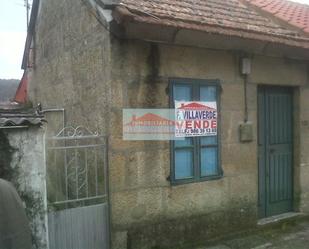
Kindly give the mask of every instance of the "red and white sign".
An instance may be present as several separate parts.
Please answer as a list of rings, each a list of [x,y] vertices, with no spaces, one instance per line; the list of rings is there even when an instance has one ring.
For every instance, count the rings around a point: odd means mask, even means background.
[[[217,135],[218,118],[217,107],[217,102],[191,102],[175,101],[175,136],[178,137],[183,137],[206,136],[213,136]]]

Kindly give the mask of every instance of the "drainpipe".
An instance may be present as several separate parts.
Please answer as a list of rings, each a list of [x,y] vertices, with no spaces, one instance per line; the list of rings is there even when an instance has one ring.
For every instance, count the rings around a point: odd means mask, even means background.
[[[251,122],[249,122],[248,113],[248,102],[247,89],[249,78],[250,73],[251,75],[251,60],[252,59],[247,56],[241,57],[241,61],[240,70],[244,80],[244,122],[240,124],[239,129],[239,134],[240,142],[249,142],[253,141],[253,127]]]
[[[42,114],[49,113],[62,112],[63,125],[63,129],[64,129],[66,124],[66,120],[65,109],[63,108],[53,108],[41,109],[41,104],[39,104],[38,107],[38,112]]]
[[[244,106],[245,104],[244,111],[244,123],[247,123],[248,121],[248,102],[247,97],[248,99],[247,94],[248,79],[248,75],[244,75]]]
[[[58,112],[62,113],[63,123],[63,129],[65,128],[66,122],[65,109],[63,108],[52,108],[42,109],[41,103],[40,102],[37,106],[37,111],[39,114],[52,113],[58,113]],[[47,245],[47,249],[51,248],[49,242],[50,240],[48,232],[49,227],[48,224],[49,220],[47,215],[45,216],[47,239],[46,237]],[[45,210],[48,212],[47,200],[48,196],[46,181],[45,179],[45,194],[46,198],[45,202]],[[48,172],[47,172],[46,153],[46,149],[44,148],[45,167],[45,173],[47,177]],[[66,150],[65,152],[65,161],[67,157],[66,154]],[[46,146],[45,144],[44,142],[44,146]],[[45,134],[44,137],[45,139]]]
[[[248,121],[248,109],[247,92],[248,78],[251,72],[251,59],[247,57],[243,57],[242,59],[241,57],[241,73],[244,79],[244,115],[244,123],[247,123]]]

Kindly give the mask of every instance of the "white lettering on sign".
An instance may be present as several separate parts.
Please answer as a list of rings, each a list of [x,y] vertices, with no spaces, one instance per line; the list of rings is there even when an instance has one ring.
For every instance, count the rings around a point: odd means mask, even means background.
[[[217,107],[217,102],[191,102],[175,101],[175,137],[183,137],[206,136],[213,136],[217,135],[217,126],[218,126],[217,122],[218,118]]]

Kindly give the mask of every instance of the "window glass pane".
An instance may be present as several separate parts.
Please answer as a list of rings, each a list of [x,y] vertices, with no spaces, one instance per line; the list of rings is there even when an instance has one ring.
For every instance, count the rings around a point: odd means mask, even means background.
[[[174,92],[173,90],[174,98],[174,102],[175,100],[180,101],[191,101],[192,99],[192,88],[190,86],[184,85],[174,85]]]
[[[216,99],[216,87],[214,86],[204,86],[200,87],[200,101],[210,102],[212,101],[216,101],[217,97]]]
[[[216,145],[217,143],[217,136],[209,136],[205,137],[201,137],[201,145]]]
[[[217,165],[217,148],[201,148],[201,176],[209,176],[216,175],[218,174]]]
[[[175,147],[180,147],[191,146],[192,144],[192,138],[186,137],[188,138],[186,138],[183,140],[175,140]]]
[[[175,179],[177,180],[181,179],[192,178],[193,176],[193,155],[192,150],[175,150]]]

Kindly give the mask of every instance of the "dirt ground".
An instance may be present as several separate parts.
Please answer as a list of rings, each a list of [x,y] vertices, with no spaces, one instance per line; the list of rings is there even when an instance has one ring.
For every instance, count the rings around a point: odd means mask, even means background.
[[[299,219],[291,222],[284,222],[277,225],[273,227],[269,227],[261,228],[257,231],[240,234],[232,238],[209,243],[205,246],[199,246],[194,249],[309,249],[309,221],[306,217],[306,219]]]

